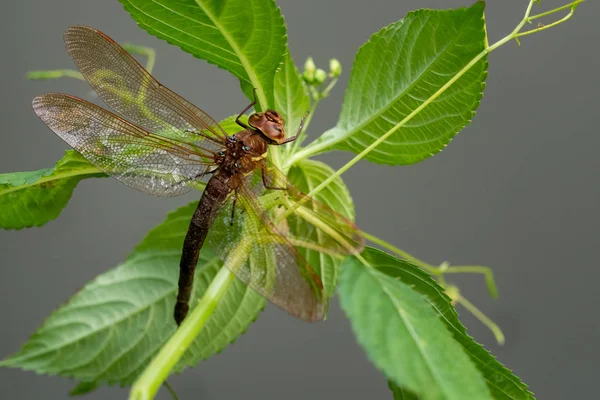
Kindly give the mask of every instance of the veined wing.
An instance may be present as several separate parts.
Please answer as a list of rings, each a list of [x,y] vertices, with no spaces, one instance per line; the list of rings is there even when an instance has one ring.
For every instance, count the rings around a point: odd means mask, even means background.
[[[161,84],[138,63],[133,57],[113,40],[100,31],[84,26],[75,26],[67,29],[64,35],[67,50],[86,80],[102,100],[106,104],[127,120],[152,133],[173,138],[189,139],[185,132],[190,130],[197,132],[195,144],[208,150],[217,149],[227,135],[217,122],[204,112]]]
[[[287,190],[267,190],[269,199],[262,202],[274,212],[270,214],[262,206],[256,195],[265,191],[259,169],[256,174],[246,177],[239,187],[235,209],[232,213],[234,195],[230,196],[218,216],[208,236],[209,242],[236,276],[259,293],[294,316],[310,321],[316,321],[324,318],[328,301],[321,278],[293,245],[324,252],[334,256],[359,253],[364,246],[364,239],[354,224],[325,205],[307,197],[292,186],[276,168],[268,164],[267,181],[268,186],[287,185]],[[308,229],[302,237],[289,235],[289,226],[298,226],[298,218],[308,223]],[[285,212],[287,207],[292,207],[298,200],[303,202],[291,215],[278,221],[277,215]]]
[[[309,321],[322,320],[325,314],[327,301],[324,295],[322,282],[303,257],[269,219],[252,190],[246,185],[241,185],[238,190],[236,201],[233,193],[224,204],[210,230],[207,238],[210,245],[221,258],[225,264],[240,280],[267,299],[296,317]],[[235,202],[234,217],[232,221],[232,208]]]
[[[181,142],[147,132],[104,109],[89,102],[66,94],[49,93],[34,98],[33,109],[40,119],[53,131],[99,169],[135,189],[159,196],[174,196],[188,192],[193,181],[201,177],[213,163],[212,154],[189,143]]]

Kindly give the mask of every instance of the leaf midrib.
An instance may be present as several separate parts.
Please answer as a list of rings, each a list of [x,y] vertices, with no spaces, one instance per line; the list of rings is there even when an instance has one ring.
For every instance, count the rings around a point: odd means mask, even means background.
[[[443,388],[442,382],[440,378],[432,367],[432,364],[428,357],[422,350],[418,343],[417,335],[405,316],[401,306],[397,303],[393,296],[386,287],[385,282],[381,282],[381,280],[377,277],[371,273],[371,267],[366,267],[368,272],[371,277],[377,281],[382,290],[386,295],[394,306],[397,311],[399,316],[408,330],[411,338],[415,345],[425,362],[425,364],[431,375],[437,383],[438,388],[442,389],[442,392],[446,392]]]
[[[267,102],[263,87],[251,65],[235,41],[228,33],[218,21],[213,14],[209,12],[205,6],[201,2],[201,0],[195,0],[196,3],[210,19],[237,55],[252,84],[256,87],[260,87],[261,90],[257,90],[257,96],[260,104],[263,108],[267,107]]]
[[[64,173],[60,173],[56,175],[52,175],[44,176],[34,182],[26,184],[10,187],[6,189],[0,191],[0,196],[10,193],[14,191],[23,190],[29,187],[39,185],[43,183],[69,178],[81,175],[90,175],[99,174],[103,172],[94,167],[90,167],[86,169],[73,172]]]
[[[187,35],[210,46],[215,47],[231,55],[235,56],[236,54],[224,48],[202,39],[197,36],[193,35],[151,15],[137,7],[129,0],[124,0],[126,1],[139,12],[150,18],[179,32]],[[189,20],[200,25],[216,29],[216,27],[205,24],[193,19],[165,6],[164,4],[154,1],[155,4],[176,15]],[[209,51],[205,49],[202,50],[213,56],[224,60],[231,63],[241,65],[236,61]],[[175,42],[181,42],[179,39],[167,34],[163,31],[159,31],[163,35],[171,39]],[[199,49],[197,46],[191,45],[187,42],[182,43],[195,49]],[[160,30],[155,27],[151,27],[155,32]]]

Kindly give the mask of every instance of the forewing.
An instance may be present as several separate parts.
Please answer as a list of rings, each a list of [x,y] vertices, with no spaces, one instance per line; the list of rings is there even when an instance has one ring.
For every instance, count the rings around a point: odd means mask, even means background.
[[[189,191],[192,184],[206,172],[212,163],[211,155],[192,144],[175,141],[165,137],[152,134],[91,103],[75,97],[63,94],[50,93],[36,97],[33,102],[33,109],[40,119],[53,131],[75,149],[100,170],[114,177],[132,188],[159,196],[175,196]]]
[[[234,216],[232,221],[232,210],[235,194],[231,195],[221,209],[208,236],[209,243],[224,261],[226,266],[242,281],[273,303],[295,316],[308,321],[318,321],[324,318],[327,300],[324,295],[322,282],[316,273],[280,230],[273,224],[265,211],[260,205],[249,185],[243,184],[238,190]]]
[[[83,75],[102,101],[123,117],[150,132],[173,138],[189,139],[184,131],[191,130],[202,134],[195,137],[196,145],[209,150],[217,148],[227,135],[210,116],[161,84],[154,78],[126,51],[113,40],[101,32],[86,26],[69,27],[64,34],[67,50]]]

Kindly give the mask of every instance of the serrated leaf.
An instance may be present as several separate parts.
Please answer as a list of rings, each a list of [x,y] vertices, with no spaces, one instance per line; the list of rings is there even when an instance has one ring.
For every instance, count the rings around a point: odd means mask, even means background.
[[[260,105],[264,108],[272,108],[274,104],[273,95],[274,76],[285,52],[286,40],[286,30],[280,10],[272,0],[230,0],[225,2],[216,0],[119,0],[139,25],[149,33],[172,44],[193,55],[228,71],[235,75],[240,81],[242,90],[252,100],[252,89],[256,88]]]
[[[481,99],[487,74],[486,56],[482,58],[434,100],[434,95],[485,49],[484,2],[477,2],[471,7],[452,10],[419,10],[409,13],[405,19],[391,24],[372,36],[358,52],[354,62],[340,118],[336,127],[327,132],[311,145],[320,152],[335,149],[359,153],[384,135],[390,135],[364,157],[369,161],[394,165],[416,163],[442,150],[459,131],[470,122]]]
[[[455,341],[446,327],[425,297],[400,280],[389,276],[370,266],[365,266],[356,257],[350,257],[343,263],[339,288],[341,306],[351,321],[353,329],[360,343],[373,363],[394,383],[420,396],[423,400],[438,399],[488,399],[492,398],[480,373],[459,344]],[[362,254],[370,265],[375,265],[380,252],[374,249],[368,248]]]
[[[288,51],[284,57],[282,66],[277,72],[275,76],[275,94],[275,108],[283,117],[286,124],[286,131],[288,136],[292,136],[296,134],[302,119],[310,109],[310,100],[306,86]],[[289,152],[295,147],[291,145],[287,145],[284,150]]]
[[[173,308],[177,291],[178,269],[183,239],[196,204],[192,203],[168,215],[166,221],[151,231],[127,260],[116,268],[98,277],[87,285],[66,304],[53,313],[23,347],[19,352],[0,362],[0,366],[15,367],[47,374],[71,377],[84,382],[75,389],[75,393],[82,393],[92,389],[99,383],[130,385],[176,328],[173,318]],[[220,351],[245,331],[264,306],[265,300],[236,279],[219,304],[210,320],[176,367],[177,372]],[[191,304],[196,303],[223,263],[205,246],[201,251]]]
[[[380,251],[372,249],[364,256],[373,267],[391,277],[400,280],[425,296],[433,308],[439,315],[455,339],[462,347],[482,374],[494,399],[530,400],[535,398],[522,381],[508,369],[495,359],[490,353],[467,334],[466,329],[459,320],[458,315],[451,303],[451,299],[445,294],[444,289],[437,284],[428,274],[408,261],[398,259]]]
[[[289,179],[296,187],[305,193],[309,192],[335,172],[329,166],[321,162],[312,160],[302,160],[294,165],[289,171]],[[342,260],[333,256],[312,250],[299,247],[298,249],[319,275],[323,283],[326,295],[330,298],[334,293],[337,282],[338,270]],[[315,196],[315,199],[353,221],[355,214],[353,202],[348,189],[341,178],[337,178]],[[302,219],[292,217],[288,219],[290,225],[290,229],[293,235],[299,236],[300,232],[306,239],[322,245],[326,244],[323,234],[320,230],[312,232],[311,237],[306,237],[304,232],[309,231],[308,222]]]
[[[54,168],[48,168],[35,171],[0,174],[0,227],[6,229],[18,229],[26,227],[41,226],[57,217],[68,202],[76,185],[83,179],[107,176],[89,163],[78,153],[72,150],[68,150],[63,158],[57,162]]]

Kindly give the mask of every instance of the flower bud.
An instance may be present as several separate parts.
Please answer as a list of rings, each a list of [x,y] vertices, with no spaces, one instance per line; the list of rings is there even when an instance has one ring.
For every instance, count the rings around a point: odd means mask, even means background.
[[[329,61],[330,75],[332,78],[336,78],[340,76],[342,72],[342,67],[340,63],[337,59],[332,59]]]
[[[315,72],[314,76],[314,80],[316,85],[320,85],[323,84],[327,77],[327,73],[322,69],[317,69]]]
[[[315,64],[311,56],[306,61],[304,67],[303,78],[306,82],[310,84],[314,82],[315,78],[316,65]]]

